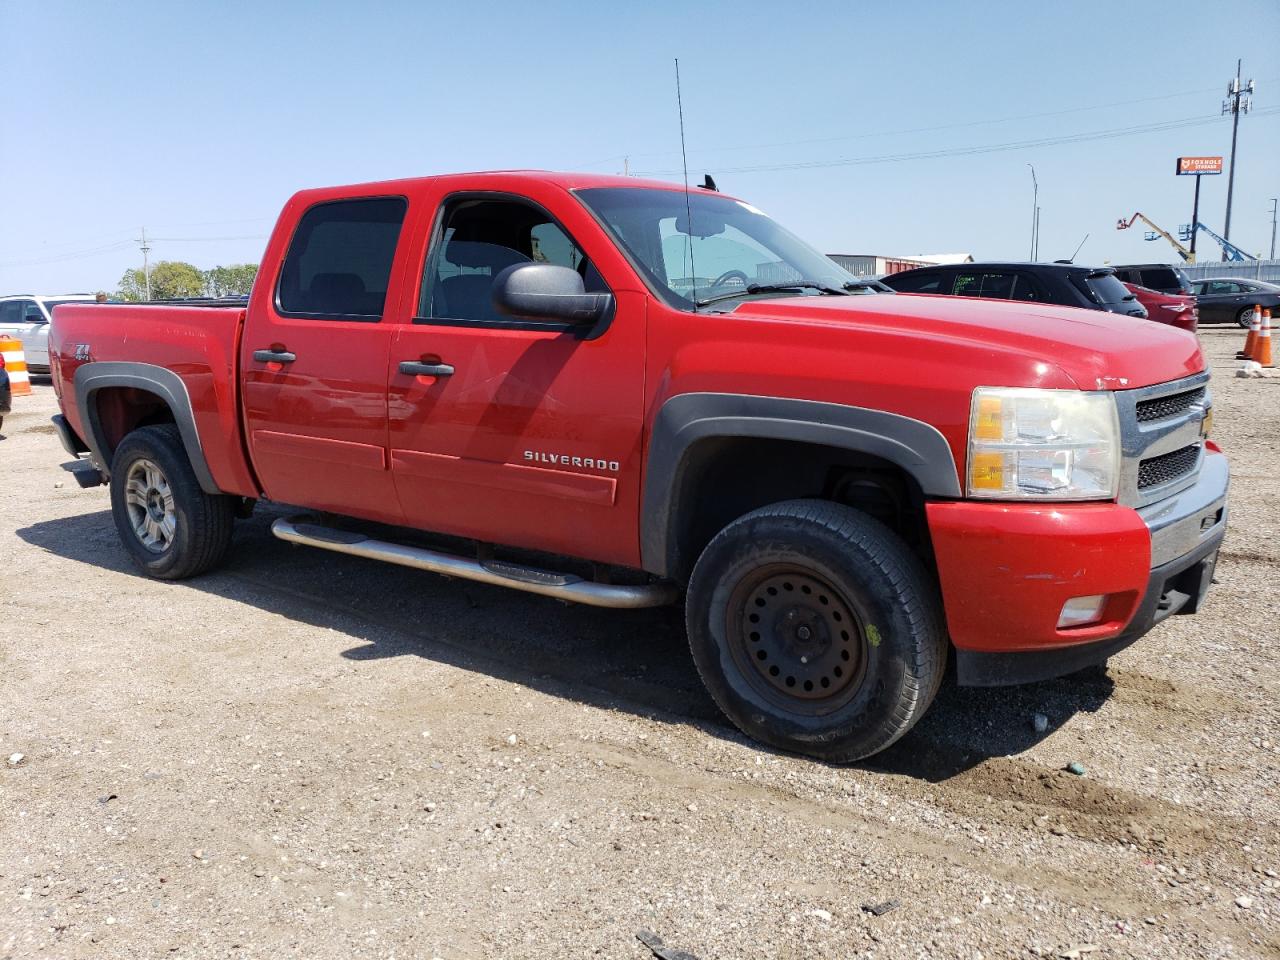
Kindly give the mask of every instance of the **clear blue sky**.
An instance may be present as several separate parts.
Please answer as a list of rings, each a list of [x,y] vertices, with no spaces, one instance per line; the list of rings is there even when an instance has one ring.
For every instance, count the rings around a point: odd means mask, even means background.
[[[711,171],[725,190],[749,200],[827,252],[904,254],[968,250],[981,259],[1027,257],[1033,162],[1040,182],[1042,258],[1066,257],[1087,232],[1082,262],[1175,258],[1167,243],[1143,243],[1141,229],[1117,233],[1115,221],[1139,209],[1169,229],[1189,220],[1193,178],[1174,178],[1176,155],[1228,153],[1231,122],[1216,117],[1237,57],[1258,84],[1253,114],[1242,119],[1232,239],[1256,251],[1270,243],[1269,198],[1280,193],[1280,2],[1237,0],[1228,7],[1201,2],[1077,3],[633,3],[243,2],[0,0],[0,224],[0,293],[113,290],[124,269],[141,264],[134,238],[143,225],[156,240],[152,259],[186,259],[202,267],[257,259],[274,216],[290,193],[302,187],[474,169],[525,167],[621,172],[626,155],[632,170],[678,179],[679,145],[672,58],[680,57],[691,175]],[[1112,131],[1196,118],[1212,122],[1110,139],[1031,146],[965,156],[837,163]],[[1203,180],[1202,219],[1222,229],[1226,175]]]

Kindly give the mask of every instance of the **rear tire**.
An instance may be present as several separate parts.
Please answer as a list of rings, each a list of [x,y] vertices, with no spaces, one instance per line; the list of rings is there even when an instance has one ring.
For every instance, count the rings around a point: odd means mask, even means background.
[[[1253,307],[1246,307],[1237,314],[1237,322],[1239,326],[1246,329],[1250,327],[1252,321],[1253,311]]]
[[[768,506],[732,522],[713,539],[697,562],[689,585],[686,618],[693,659],[711,695],[729,719],[745,733],[771,746],[833,762],[850,762],[880,752],[901,737],[920,719],[937,693],[947,663],[947,641],[937,589],[920,561],[897,535],[882,524],[853,508],[825,501],[795,500]]]
[[[196,576],[216,566],[224,558],[231,539],[235,508],[235,497],[206,494],[196,479],[176,424],[161,424],[139,428],[126,436],[114,454],[110,487],[113,518],[122,542],[136,564],[147,574],[158,579],[175,580]]]

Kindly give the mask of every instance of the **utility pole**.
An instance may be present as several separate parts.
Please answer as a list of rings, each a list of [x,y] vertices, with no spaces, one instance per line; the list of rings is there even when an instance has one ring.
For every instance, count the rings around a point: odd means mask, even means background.
[[[1254,89],[1254,82],[1251,78],[1243,85],[1241,79],[1241,60],[1238,59],[1236,77],[1229,83],[1227,98],[1222,105],[1222,114],[1232,113],[1233,119],[1232,140],[1225,219],[1223,234],[1224,239],[1230,240],[1231,215],[1239,117],[1243,113],[1247,113],[1251,105],[1251,95]],[[1227,258],[1227,253],[1225,247],[1221,255],[1224,262]]]
[[[1277,214],[1277,198],[1271,198],[1272,204],[1272,224],[1270,254],[1270,259],[1274,260],[1276,257],[1276,236]]]
[[[1033,214],[1031,228],[1031,235],[1029,260],[1035,263],[1037,250],[1037,238],[1039,211],[1038,202],[1038,183],[1033,163],[1026,163],[1030,169],[1033,181]]]
[[[143,255],[144,284],[145,288],[145,297],[148,302],[151,300],[151,290],[149,278],[149,270],[148,255],[151,248],[147,241],[145,230],[145,226],[141,230],[141,239],[138,241],[141,245],[141,251]]]

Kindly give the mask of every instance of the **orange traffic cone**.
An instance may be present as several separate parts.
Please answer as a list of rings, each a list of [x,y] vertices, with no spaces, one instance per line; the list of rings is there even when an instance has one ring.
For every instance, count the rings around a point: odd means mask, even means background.
[[[1250,324],[1244,348],[1236,354],[1237,359],[1254,359],[1253,356],[1261,330],[1261,309],[1255,305]]]
[[[1274,367],[1272,351],[1271,333],[1272,335],[1271,313],[1269,308],[1263,308],[1262,314],[1261,330],[1253,358],[1257,362],[1264,368]]]
[[[33,393],[23,351],[21,342],[10,337],[0,336],[0,359],[9,375],[12,396],[30,395]]]

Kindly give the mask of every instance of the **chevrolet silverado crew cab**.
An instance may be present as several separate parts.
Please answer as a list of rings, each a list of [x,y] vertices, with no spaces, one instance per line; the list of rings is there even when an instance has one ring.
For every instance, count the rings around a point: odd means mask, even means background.
[[[929,707],[952,655],[960,684],[1009,684],[1065,674],[1104,661],[1170,615],[1194,613],[1207,590],[1226,524],[1227,462],[1209,436],[1209,376],[1196,337],[1173,328],[1099,311],[994,299],[851,295],[856,280],[749,204],[715,192],[623,178],[501,171],[302,191],[282,211],[248,304],[60,305],[50,341],[62,444],[93,462],[86,483],[109,482],[115,523],[126,550],[152,576],[178,580],[213,568],[228,550],[234,520],[263,498],[287,505],[271,528],[283,540],[600,606],[624,608],[683,602],[693,659],[717,704],[744,732],[774,746],[840,762],[871,755],[899,739]]]

